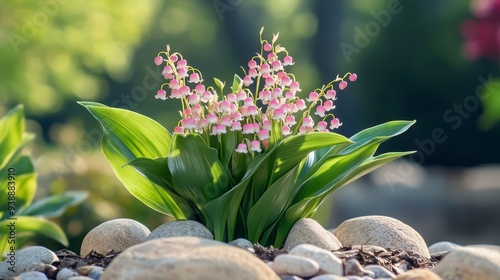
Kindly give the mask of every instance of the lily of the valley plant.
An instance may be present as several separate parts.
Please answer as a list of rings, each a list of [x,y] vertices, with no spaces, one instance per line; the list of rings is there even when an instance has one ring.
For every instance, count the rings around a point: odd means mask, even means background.
[[[249,60],[242,79],[236,75],[230,88],[216,78],[214,87],[207,84],[199,70],[190,66],[180,53],[171,51],[169,46],[154,59],[155,64],[162,67],[165,82],[155,95],[156,99],[165,100],[174,99],[181,103],[180,120],[172,134],[152,119],[136,113],[91,102],[81,102],[103,126],[102,149],[116,174],[134,196],[153,209],[181,220],[189,219],[199,221],[211,230],[217,240],[228,241],[241,237],[267,245],[281,246],[294,223],[303,217],[311,217],[323,201],[337,189],[387,163],[412,152],[394,152],[373,156],[379,145],[386,140],[407,130],[414,121],[393,121],[363,130],[350,138],[328,131],[343,125],[333,113],[337,91],[342,90],[357,79],[356,74],[348,73],[311,92],[303,100],[300,84],[287,69],[294,64],[293,58],[277,43],[278,35],[274,35],[272,41],[262,40],[262,29],[260,35],[261,51]]]

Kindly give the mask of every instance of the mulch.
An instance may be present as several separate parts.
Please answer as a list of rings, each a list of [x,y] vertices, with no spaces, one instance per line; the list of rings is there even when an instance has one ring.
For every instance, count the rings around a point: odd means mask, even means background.
[[[334,252],[338,257],[342,259],[345,268],[346,262],[352,259],[357,260],[363,267],[369,265],[378,265],[383,266],[397,275],[406,270],[418,268],[430,269],[436,266],[437,264],[444,256],[434,257],[429,259],[414,253],[404,251],[388,249],[384,251],[364,250],[362,246],[360,249],[354,250],[350,247],[344,247]],[[64,268],[73,269],[83,266],[95,265],[106,268],[119,253],[112,252],[105,255],[100,254],[93,251],[86,257],[82,257],[71,251],[65,249],[54,252],[60,260],[51,265],[56,266],[56,270],[45,272],[50,279],[54,279],[58,271]],[[276,256],[288,253],[285,249],[277,249],[272,246],[266,247],[256,244],[254,245],[255,255],[264,261],[273,261]]]
[[[444,255],[437,257],[427,258],[414,253],[400,250],[387,249],[384,251],[363,250],[363,247],[354,251],[352,247],[344,247],[334,252],[343,262],[344,268],[346,268],[346,262],[352,259],[356,260],[364,267],[368,265],[378,265],[386,268],[397,275],[407,270],[419,268],[428,269],[434,268],[444,256]],[[256,255],[264,261],[273,261],[276,256],[287,253],[287,251],[282,249],[277,249],[271,246],[269,247],[264,247],[258,244],[257,243],[254,247]],[[343,254],[343,252],[351,252],[347,254]]]

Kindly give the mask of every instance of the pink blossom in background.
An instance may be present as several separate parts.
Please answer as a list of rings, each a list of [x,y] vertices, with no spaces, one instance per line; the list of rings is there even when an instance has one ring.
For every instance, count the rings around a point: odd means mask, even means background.
[[[500,60],[500,0],[472,0],[471,5],[471,9],[477,18],[475,19],[468,20],[462,23],[461,32],[465,39],[465,40],[462,50],[465,57],[471,60],[475,60],[481,57],[487,57],[494,60]]]

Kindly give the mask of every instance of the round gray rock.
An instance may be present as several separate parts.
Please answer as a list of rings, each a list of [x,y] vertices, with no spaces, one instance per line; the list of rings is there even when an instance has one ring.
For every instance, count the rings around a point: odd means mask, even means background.
[[[57,273],[56,280],[67,280],[71,277],[76,276],[78,276],[78,273],[72,270],[67,268],[63,268]]]
[[[26,272],[22,273],[16,277],[12,278],[15,280],[48,280],[48,279],[45,274],[37,271],[29,271],[31,272]]]
[[[344,246],[365,245],[375,245],[381,247],[413,252],[425,257],[430,258],[430,253],[424,240],[419,233],[409,226],[398,220],[390,217],[382,216],[364,216],[347,220],[340,224],[333,233]]]
[[[310,244],[323,249],[330,251],[334,251],[340,249],[342,246],[341,242],[330,232],[324,229],[319,223],[312,219],[306,218],[302,218],[294,224],[288,235],[283,248],[289,251],[296,246],[302,244]]]
[[[225,279],[241,279],[245,280],[260,279],[280,280],[280,279],[262,260],[248,252],[222,242],[194,237],[171,237],[151,240],[129,248],[116,257],[105,270],[100,280],[113,280],[117,279],[126,280],[160,280],[168,278],[181,280],[198,279],[214,280]]]
[[[474,280],[498,279],[500,272],[500,246],[471,246],[456,248],[452,251],[435,267],[434,272],[444,279],[476,279]]]
[[[243,238],[239,238],[227,243],[230,245],[231,245],[244,249],[249,249],[249,248],[253,249],[254,246],[253,245],[249,240]]]
[[[153,230],[150,235],[146,238],[147,241],[160,238],[170,237],[174,237],[189,236],[202,238],[209,239],[214,239],[213,234],[205,226],[200,223],[196,221],[188,220],[182,221],[173,221],[165,223]]]
[[[20,274],[24,272],[30,271],[38,269],[42,269],[46,266],[51,264],[59,259],[52,251],[44,247],[40,246],[31,246],[33,247],[28,247],[15,252],[15,255],[9,256],[0,264],[0,279],[9,279]],[[16,268],[11,268],[14,266]]]
[[[98,253],[104,255],[110,253],[111,251],[116,252],[120,252],[134,245],[144,242],[150,233],[150,230],[142,224],[134,220],[128,219],[115,219],[102,223],[93,229],[85,236],[81,246],[80,255],[83,257],[88,255],[93,250]]]
[[[450,242],[446,241],[442,241],[433,244],[428,247],[430,254],[439,254],[443,253],[448,252],[458,247],[460,247],[460,245]]]

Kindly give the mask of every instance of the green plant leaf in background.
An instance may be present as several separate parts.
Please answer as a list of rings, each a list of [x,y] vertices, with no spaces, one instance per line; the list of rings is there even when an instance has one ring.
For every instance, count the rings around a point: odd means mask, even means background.
[[[30,238],[38,234],[42,235],[55,240],[65,246],[68,246],[68,241],[62,229],[58,225],[53,222],[41,217],[18,216],[15,220],[4,220],[0,222],[0,227],[3,229],[8,229],[11,222],[15,221],[16,239],[15,248],[21,248],[24,244]],[[0,252],[7,252],[12,244],[8,244],[9,235],[3,234],[0,237]]]
[[[87,198],[87,192],[79,191],[69,191],[64,193],[40,199],[36,201],[32,204],[27,207],[20,210],[17,214],[21,216],[35,216],[47,218],[53,218],[61,216],[68,208],[81,203]]]
[[[231,89],[233,93],[237,93],[240,88],[240,87],[242,83],[242,79],[236,74],[235,74],[233,79],[233,83]]]
[[[42,235],[55,240],[66,246],[68,245],[68,241],[62,229],[55,223],[46,219],[60,216],[69,207],[82,202],[86,197],[86,192],[70,192],[39,200],[31,204],[36,191],[36,177],[33,164],[30,158],[22,153],[23,148],[35,137],[31,134],[24,132],[24,125],[25,121],[21,106],[17,106],[0,120],[0,161],[1,165],[0,174],[6,175],[0,177],[0,185],[6,187],[0,188],[0,257],[13,248],[18,249],[37,235]],[[8,192],[9,183],[14,183],[14,195]],[[11,236],[11,223],[15,223],[15,236]],[[9,201],[15,202],[15,208],[9,209]]]
[[[4,168],[18,149],[17,148],[23,137],[24,131],[24,124],[23,105],[18,105],[7,113],[0,121],[0,171]]]
[[[161,213],[174,216],[177,219],[188,219],[193,217],[193,211],[188,203],[180,197],[176,197],[168,190],[152,182],[143,176],[131,166],[126,164],[137,158],[143,157],[148,158],[152,158],[167,157],[170,146],[171,136],[168,131],[155,121],[147,117],[128,110],[108,107],[98,103],[90,102],[80,102],[80,104],[86,107],[90,112],[102,125],[104,132],[101,142],[101,146],[104,154],[115,173],[132,195],[151,208]]]

